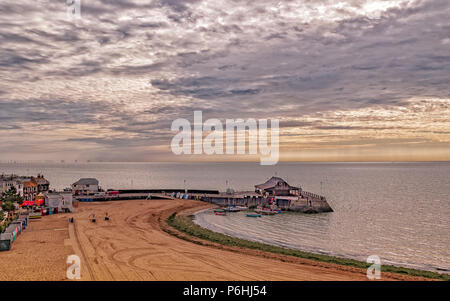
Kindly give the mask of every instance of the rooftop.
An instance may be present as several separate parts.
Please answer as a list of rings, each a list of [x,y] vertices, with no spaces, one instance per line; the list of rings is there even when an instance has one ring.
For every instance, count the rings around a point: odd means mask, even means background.
[[[97,179],[93,178],[83,178],[72,184],[75,185],[98,185],[99,183],[99,181]]]
[[[256,185],[254,186],[262,190],[269,188],[275,187],[280,182],[286,183],[288,185],[286,181],[281,178],[277,177],[271,177],[269,180],[262,184]]]

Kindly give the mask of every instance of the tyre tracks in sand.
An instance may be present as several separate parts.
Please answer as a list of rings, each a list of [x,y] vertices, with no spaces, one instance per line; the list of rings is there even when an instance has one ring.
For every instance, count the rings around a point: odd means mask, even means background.
[[[87,268],[87,273],[82,273],[82,280],[233,280],[366,280],[365,270],[310,261],[252,250],[226,247],[207,242],[202,245],[176,237],[166,232],[168,226],[165,220],[174,212],[197,211],[209,205],[199,201],[189,200],[154,200],[136,200],[81,204],[79,210],[75,215],[74,233],[83,264]],[[94,212],[99,216],[106,211],[112,219],[108,222],[98,218],[98,223],[90,223],[87,216]],[[396,280],[395,276],[389,279]]]

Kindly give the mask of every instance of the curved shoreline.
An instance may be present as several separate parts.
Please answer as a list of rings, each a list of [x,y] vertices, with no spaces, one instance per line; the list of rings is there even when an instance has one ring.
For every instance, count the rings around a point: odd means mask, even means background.
[[[205,218],[204,216],[207,211],[213,212],[209,209],[204,209],[194,213],[193,223],[207,230],[235,238],[257,243],[278,247],[295,251],[342,259],[354,260],[363,263],[362,256],[353,255],[353,256],[343,253],[339,253],[331,251],[324,246],[319,249],[313,247],[305,248],[304,245],[296,243],[291,243],[284,241],[278,241],[273,238],[266,239],[258,235],[260,232],[253,237],[244,232],[236,231],[233,229],[239,229],[239,227],[234,228],[226,227],[221,227],[225,224],[216,224],[213,219]],[[447,279],[450,280],[450,275],[449,270],[447,270],[438,266],[432,266],[428,267],[424,264],[416,264],[395,262],[394,260],[389,260],[390,262],[385,258],[384,259],[385,264],[381,266],[390,266],[398,268],[402,268],[410,270],[428,272],[440,275],[448,275]],[[235,227],[234,223],[230,223],[226,223]],[[431,277],[434,278],[445,278],[445,276],[441,277]],[[240,226],[246,226],[246,224],[240,224]],[[235,215],[235,213],[230,215]]]
[[[258,250],[257,255],[265,257],[273,257],[273,254],[277,254],[275,258],[284,262],[291,262],[292,258],[306,260],[308,264],[316,264],[318,263],[337,266],[341,268],[355,268],[365,273],[370,264],[353,259],[332,256],[282,247],[248,240],[217,232],[203,227],[193,222],[193,218],[195,214],[208,210],[208,208],[195,211],[191,210],[172,214],[166,221],[171,227],[189,237],[176,235],[178,237],[196,243],[200,243],[198,240],[205,242],[213,243],[209,246],[229,249],[230,251],[241,252],[244,250],[253,251]],[[450,275],[422,270],[390,265],[382,265],[383,279],[388,275],[394,279],[403,280],[450,280]],[[403,277],[418,277],[423,279],[406,279]],[[215,207],[210,205],[209,209]]]
[[[80,204],[77,213],[46,216],[40,221],[32,224],[10,251],[0,253],[1,280],[25,279],[30,281],[41,280],[66,280],[66,259],[68,255],[77,254],[82,260],[81,280],[113,281],[118,280],[157,281],[254,281],[262,280],[285,281],[332,281],[367,280],[365,269],[333,263],[303,258],[233,245],[234,239],[230,237],[227,244],[213,242],[184,233],[174,228],[167,223],[168,218],[177,214],[182,217],[213,206],[202,201],[173,199],[168,200],[154,199],[84,203]],[[428,278],[384,272],[382,268],[382,280],[431,280]],[[89,216],[95,212],[99,218],[97,223],[90,223]],[[74,217],[76,225],[68,225],[67,217]],[[107,212],[112,219],[105,221],[101,218]],[[42,251],[51,256],[42,257]]]

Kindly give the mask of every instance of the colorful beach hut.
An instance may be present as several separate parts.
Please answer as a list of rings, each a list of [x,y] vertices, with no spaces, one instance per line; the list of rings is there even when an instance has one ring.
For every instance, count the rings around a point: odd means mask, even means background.
[[[2,233],[4,234],[0,234],[0,251],[7,251],[11,249],[12,240],[11,239],[11,234],[9,233]]]

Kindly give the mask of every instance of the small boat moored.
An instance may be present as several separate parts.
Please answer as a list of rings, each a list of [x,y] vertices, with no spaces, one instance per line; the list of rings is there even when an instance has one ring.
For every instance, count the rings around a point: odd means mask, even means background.
[[[273,210],[267,209],[255,209],[255,213],[256,212],[260,214],[269,215],[274,215],[278,213],[278,212]]]
[[[215,209],[214,212],[215,215],[219,215],[224,216],[226,215],[226,211],[222,209]]]
[[[244,211],[248,209],[248,207],[244,206],[228,206],[228,207],[224,209],[228,212],[235,212]]]
[[[245,215],[248,217],[252,217],[255,218],[263,216],[260,214],[255,213],[253,214],[250,213]]]

